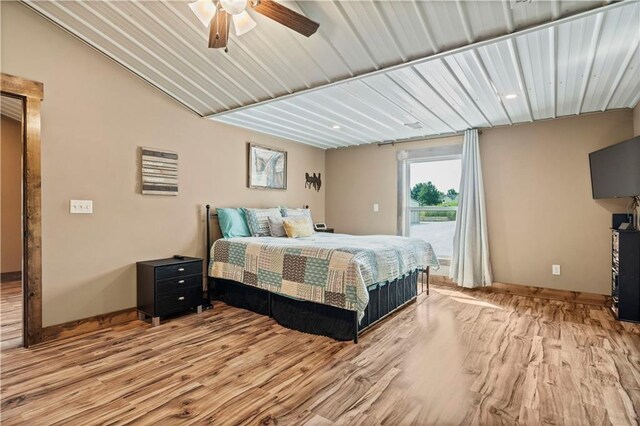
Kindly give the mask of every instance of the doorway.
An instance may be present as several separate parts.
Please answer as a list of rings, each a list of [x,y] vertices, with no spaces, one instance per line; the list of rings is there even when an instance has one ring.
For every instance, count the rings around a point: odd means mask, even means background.
[[[409,219],[408,236],[422,239],[430,243],[441,262],[450,262],[453,252],[453,242],[457,218],[459,187],[461,175],[461,157],[442,159],[431,159],[412,162],[409,166],[409,202],[407,215]]]
[[[7,291],[7,299],[13,301],[13,307],[7,303],[8,309],[14,312],[6,324],[14,324],[6,331],[14,336],[6,346],[14,346],[17,341],[18,346],[27,347],[42,342],[42,295],[41,206],[41,168],[40,163],[41,141],[40,133],[41,127],[41,102],[43,98],[43,84],[0,72],[0,94],[5,105],[2,115],[10,114],[9,109],[18,109],[22,113],[17,115],[20,129],[20,198],[18,202],[21,216],[19,222],[20,258],[20,272],[21,280]],[[19,306],[17,311],[21,321],[15,319],[15,305]],[[22,329],[21,335],[15,332],[15,328]],[[7,205],[16,203],[12,198]],[[2,258],[6,256],[3,247]],[[5,194],[1,203],[5,203]],[[11,256],[18,254],[11,252]],[[3,152],[0,157],[5,157]],[[13,297],[8,297],[13,293]]]
[[[422,239],[430,244],[442,265],[449,265],[453,252],[453,242],[457,217],[458,196],[461,173],[461,145],[442,146],[402,151],[398,151],[398,234],[400,235]]]
[[[23,322],[22,245],[22,225],[23,221],[22,202],[22,177],[23,103],[22,99],[2,94],[0,98],[0,224],[0,253],[0,349],[4,350],[23,346]]]

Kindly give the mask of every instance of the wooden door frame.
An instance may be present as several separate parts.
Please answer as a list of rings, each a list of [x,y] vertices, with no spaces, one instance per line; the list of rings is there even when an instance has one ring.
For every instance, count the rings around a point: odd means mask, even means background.
[[[23,242],[22,278],[23,286],[23,346],[29,347],[42,341],[42,267],[41,238],[41,102],[43,98],[43,83],[29,80],[7,74],[1,72],[0,83],[0,92],[5,95],[22,99],[23,116],[22,125],[22,137],[23,141],[22,157],[23,161],[22,172],[23,179],[22,196],[23,208],[22,212]]]

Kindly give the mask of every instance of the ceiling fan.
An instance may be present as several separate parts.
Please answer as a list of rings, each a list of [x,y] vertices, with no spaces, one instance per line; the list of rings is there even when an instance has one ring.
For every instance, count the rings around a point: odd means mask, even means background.
[[[192,10],[205,27],[209,27],[209,48],[224,48],[226,53],[231,21],[233,22],[236,35],[239,36],[252,30],[257,24],[246,11],[249,6],[255,11],[307,37],[315,33],[318,28],[319,24],[300,14],[272,0],[198,0],[189,4]]]

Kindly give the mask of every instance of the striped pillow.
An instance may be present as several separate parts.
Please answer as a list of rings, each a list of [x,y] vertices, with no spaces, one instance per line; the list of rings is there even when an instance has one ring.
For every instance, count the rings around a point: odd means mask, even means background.
[[[255,237],[270,236],[269,222],[268,220],[269,216],[274,217],[283,218],[279,208],[261,209],[244,208],[246,214],[247,222],[251,235]]]

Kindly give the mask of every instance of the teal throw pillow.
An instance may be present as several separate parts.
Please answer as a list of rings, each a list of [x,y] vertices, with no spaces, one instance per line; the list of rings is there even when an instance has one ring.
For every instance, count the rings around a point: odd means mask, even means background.
[[[240,208],[216,208],[221,231],[224,238],[243,237],[247,237],[251,236],[247,223],[245,212]]]

